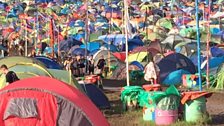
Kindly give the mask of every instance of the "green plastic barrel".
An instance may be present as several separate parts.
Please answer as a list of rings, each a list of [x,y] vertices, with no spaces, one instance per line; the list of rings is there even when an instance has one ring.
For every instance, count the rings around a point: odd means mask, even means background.
[[[190,122],[196,122],[201,119],[206,115],[206,98],[203,96],[201,97],[191,101],[186,102],[185,105],[185,121]]]

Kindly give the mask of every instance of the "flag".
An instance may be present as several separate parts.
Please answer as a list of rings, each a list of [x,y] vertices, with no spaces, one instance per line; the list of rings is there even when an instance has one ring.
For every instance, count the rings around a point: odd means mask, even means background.
[[[52,52],[52,56],[54,56],[54,32],[53,19],[51,19],[50,22],[49,30],[50,38],[50,47],[52,47],[53,51]]]

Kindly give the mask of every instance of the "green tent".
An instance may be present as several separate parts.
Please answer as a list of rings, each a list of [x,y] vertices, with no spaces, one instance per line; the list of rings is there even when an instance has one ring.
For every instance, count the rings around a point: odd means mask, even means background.
[[[0,65],[5,64],[9,67],[12,66],[13,66],[19,63],[27,63],[36,64],[40,66],[45,68],[45,65],[41,62],[33,58],[24,57],[18,56],[10,56],[12,57],[7,57],[0,59]]]
[[[40,66],[36,64],[28,63],[16,63],[18,64],[8,66],[8,67],[10,71],[14,71],[20,79],[24,79],[36,76],[42,76],[53,77],[49,71],[43,67]],[[5,76],[6,75],[0,74],[0,88],[2,88],[6,85]]]
[[[52,69],[48,69],[48,70],[50,73],[54,78],[64,82],[77,88],[82,91],[82,89],[80,85],[79,85],[77,81],[73,76],[71,72],[71,71],[60,70]]]

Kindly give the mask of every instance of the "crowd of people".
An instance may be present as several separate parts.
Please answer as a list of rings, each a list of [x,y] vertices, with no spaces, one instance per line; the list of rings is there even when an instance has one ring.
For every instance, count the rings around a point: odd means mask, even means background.
[[[67,71],[71,70],[73,75],[76,77],[82,77],[87,74],[91,75],[96,74],[102,76],[103,73],[105,68],[106,62],[104,58],[105,57],[100,57],[102,58],[98,60],[100,61],[96,61],[94,60],[92,55],[88,56],[88,57],[86,60],[84,56],[79,55],[77,56],[72,56],[74,57],[70,56],[66,57],[66,58],[63,64],[65,68]]]

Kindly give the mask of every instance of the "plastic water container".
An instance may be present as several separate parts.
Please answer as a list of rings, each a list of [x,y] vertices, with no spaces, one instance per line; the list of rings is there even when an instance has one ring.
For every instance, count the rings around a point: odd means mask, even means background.
[[[206,115],[206,98],[203,96],[199,98],[191,101],[186,102],[185,105],[185,111],[184,116],[185,114],[185,121],[190,122],[196,122],[204,116]]]
[[[156,125],[170,125],[176,122],[178,118],[178,110],[164,110],[156,109],[155,112],[155,119]]]
[[[177,96],[171,95],[169,96],[163,97],[157,104],[157,106],[155,112],[155,121],[156,125],[169,125],[175,123],[177,121],[178,117],[179,98]]]

